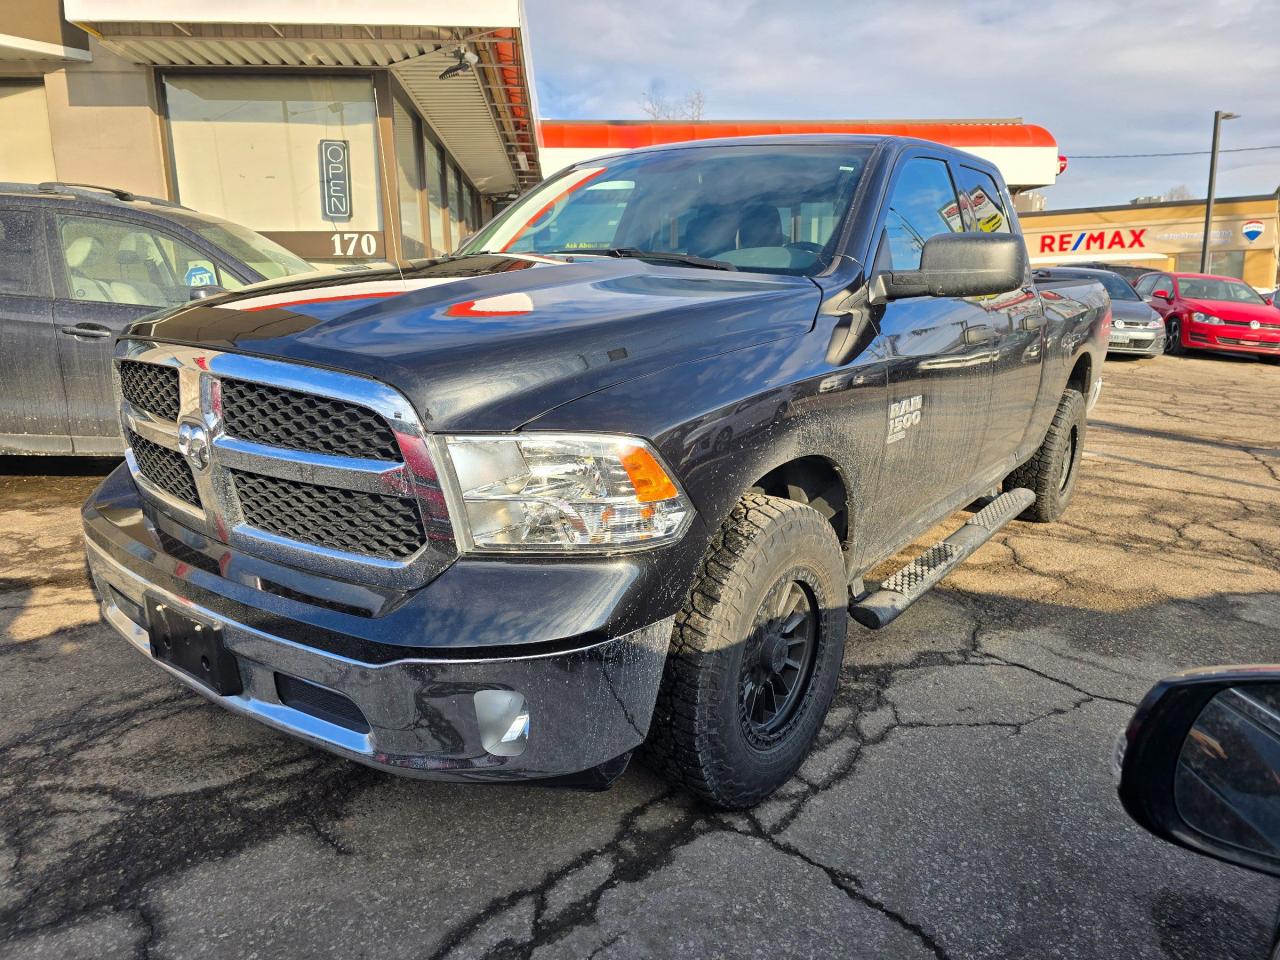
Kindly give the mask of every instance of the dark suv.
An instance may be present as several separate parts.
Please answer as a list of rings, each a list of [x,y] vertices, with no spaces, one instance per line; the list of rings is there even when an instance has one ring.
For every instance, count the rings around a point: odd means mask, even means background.
[[[115,337],[133,322],[158,309],[176,306],[206,292],[236,289],[255,282],[310,272],[316,268],[282,247],[245,227],[193,211],[170,201],[136,196],[122,190],[57,183],[0,185],[0,392],[0,453],[110,455],[124,452],[117,411],[112,401],[112,349]]]

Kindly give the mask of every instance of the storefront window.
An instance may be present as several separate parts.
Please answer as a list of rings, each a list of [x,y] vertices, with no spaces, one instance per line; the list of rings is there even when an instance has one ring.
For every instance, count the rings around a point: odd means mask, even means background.
[[[457,249],[467,232],[463,217],[463,202],[461,177],[457,167],[450,163],[449,170],[449,207],[451,226],[452,249]]]
[[[1244,250],[1233,251],[1211,251],[1207,273],[1214,275],[1242,279],[1244,270]],[[1177,254],[1175,270],[1179,272],[1200,273],[1200,252],[1190,252]]]
[[[351,76],[209,76],[170,74],[164,80],[177,189],[181,202],[200,211],[268,232],[336,231],[380,231],[382,226],[375,110],[371,78]],[[329,187],[347,195],[327,204],[321,173],[321,141],[345,142],[346,182]]]
[[[393,121],[398,197],[401,226],[401,255],[405,258],[420,258],[426,255],[426,247],[419,201],[422,184],[420,155],[421,141],[414,118],[397,99],[393,101]]]
[[[445,224],[445,214],[447,207],[443,160],[443,151],[433,142],[427,139],[424,143],[424,153],[426,161],[426,175],[428,187],[428,208],[430,231],[430,239],[434,255],[439,256],[446,254],[453,249],[447,234]]]

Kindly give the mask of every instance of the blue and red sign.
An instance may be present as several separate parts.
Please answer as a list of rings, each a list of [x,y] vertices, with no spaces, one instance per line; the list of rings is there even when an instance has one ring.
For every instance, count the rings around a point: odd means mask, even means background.
[[[1262,221],[1258,220],[1250,220],[1243,223],[1241,227],[1241,231],[1244,237],[1251,243],[1257,240],[1262,234],[1264,230],[1264,225]]]
[[[1120,229],[1089,231],[1070,231],[1052,234],[1045,234],[1040,237],[1039,253],[1060,253],[1111,250],[1118,249],[1146,249],[1145,236],[1148,228],[1132,229]]]

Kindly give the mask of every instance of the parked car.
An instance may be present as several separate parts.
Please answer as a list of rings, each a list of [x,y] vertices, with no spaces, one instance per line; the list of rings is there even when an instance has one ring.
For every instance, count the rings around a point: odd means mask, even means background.
[[[193,296],[315,270],[312,265],[252,230],[163,200],[137,196],[121,190],[57,183],[32,184],[0,184],[0,355],[0,454],[64,454],[117,455],[123,452],[118,413],[112,398],[112,351],[115,337],[133,322],[156,310],[187,302]]]
[[[1099,282],[1106,288],[1111,300],[1113,322],[1108,344],[1108,353],[1132,354],[1148,357],[1163,354],[1165,343],[1165,330],[1163,318],[1140,297],[1123,277],[1109,271],[1078,268],[1056,267],[1036,271],[1036,281],[1093,279]]]
[[[1012,518],[1053,521],[1075,493],[1090,403],[1100,391],[1110,300],[1095,280],[1057,281],[1040,297],[1007,193],[991,163],[936,144],[902,138],[826,136],[711,141],[642,150],[576,164],[516,202],[452,258],[395,271],[284,281],[188,304],[132,327],[116,349],[127,462],[102,483],[82,511],[90,565],[107,621],[140,650],[215,703],[353,759],[402,774],[469,781],[565,778],[605,786],[643,743],[656,767],[712,805],[735,808],[757,803],[792,775],[815,739],[837,686],[849,617],[882,628]],[[958,508],[1004,489],[941,544],[874,589],[862,575]],[[955,189],[983,192],[1004,216],[1000,231],[982,232],[960,202]]]
[[[1166,353],[1180,354],[1193,348],[1252,354],[1270,362],[1280,361],[1280,311],[1241,280],[1225,277],[1187,273],[1156,272],[1147,274],[1135,284],[1135,290],[1163,316],[1167,330]]]
[[[1195,670],[1161,681],[1146,695],[1117,745],[1116,756],[1119,795],[1124,808],[1136,822],[1160,838],[1200,854],[1280,878],[1280,666],[1256,665]],[[1280,932],[1272,936],[1271,957],[1280,959]]]
[[[1081,268],[1105,270],[1120,276],[1131,286],[1143,276],[1151,272],[1151,268],[1147,266],[1136,266],[1098,261],[1089,261],[1087,262],[1074,262],[1067,264],[1059,264],[1063,268]]]

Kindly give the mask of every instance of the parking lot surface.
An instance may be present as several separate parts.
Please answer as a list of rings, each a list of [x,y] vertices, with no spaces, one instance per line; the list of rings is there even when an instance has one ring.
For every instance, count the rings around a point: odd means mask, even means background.
[[[1280,884],[1160,843],[1129,822],[1114,797],[1111,751],[1137,700],[1161,676],[1195,665],[1280,660],[1280,369],[1249,361],[1200,357],[1107,363],[1103,399],[1092,415],[1080,488],[1064,523],[1014,523],[893,626],[875,634],[851,627],[840,691],[818,747],[789,786],[749,815],[710,814],[635,764],[609,793],[589,794],[523,786],[471,787],[401,780],[328,756],[218,709],[173,682],[102,625],[84,573],[77,507],[111,464],[13,459],[0,472],[0,957],[377,957],[1263,958],[1280,902]]]

